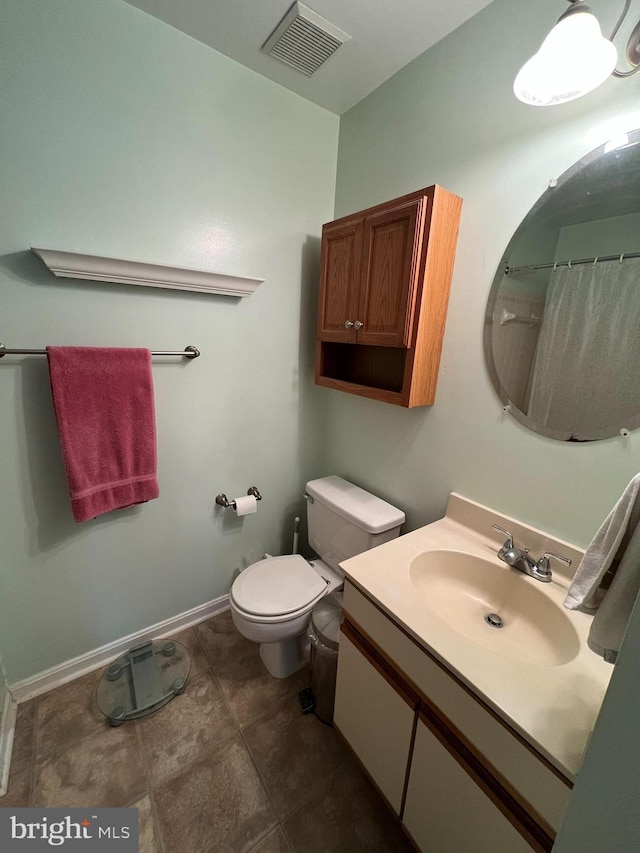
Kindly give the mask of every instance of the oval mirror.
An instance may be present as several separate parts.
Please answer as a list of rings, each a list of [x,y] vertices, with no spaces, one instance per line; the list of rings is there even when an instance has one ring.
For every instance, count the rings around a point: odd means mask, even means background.
[[[538,433],[564,441],[588,441],[611,437],[640,426],[640,129],[610,142],[585,156],[547,189],[513,235],[493,282],[485,316],[484,349],[492,381],[504,405],[519,421]]]

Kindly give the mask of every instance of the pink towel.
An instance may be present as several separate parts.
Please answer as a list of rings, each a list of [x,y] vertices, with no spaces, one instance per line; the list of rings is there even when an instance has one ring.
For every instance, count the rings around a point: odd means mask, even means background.
[[[52,394],[71,499],[73,515],[76,521],[83,522],[112,510],[157,498],[159,489],[156,473],[156,448],[154,403],[150,351],[143,349],[76,347],[47,347]]]

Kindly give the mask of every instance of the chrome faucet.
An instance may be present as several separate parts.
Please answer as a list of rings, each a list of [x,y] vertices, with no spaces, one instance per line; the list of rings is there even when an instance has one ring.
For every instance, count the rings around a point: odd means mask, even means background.
[[[553,557],[566,565],[572,565],[570,559],[552,552],[544,552],[536,563],[529,556],[529,549],[525,548],[521,549],[515,547],[512,534],[494,523],[492,527],[505,534],[507,539],[497,553],[497,556],[511,567],[541,582],[551,582],[552,574],[550,567],[549,558]]]

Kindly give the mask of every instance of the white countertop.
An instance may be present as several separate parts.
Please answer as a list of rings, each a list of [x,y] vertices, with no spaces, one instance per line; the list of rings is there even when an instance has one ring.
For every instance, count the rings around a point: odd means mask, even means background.
[[[494,522],[513,532],[516,545],[529,547],[535,559],[546,549],[571,557],[573,562],[568,576],[555,571],[551,583],[541,583],[522,574],[522,582],[533,584],[561,608],[570,579],[583,553],[577,548],[457,495],[452,495],[445,518],[341,563],[345,575],[422,646],[436,657],[564,774],[571,779],[575,777],[606,690],[613,667],[589,650],[586,641],[592,619],[588,614],[562,608],[578,635],[580,648],[572,659],[560,665],[543,665],[528,663],[478,644],[457,630],[417,595],[408,572],[413,557],[426,551],[443,549],[461,551],[491,561],[506,572],[514,571],[496,557],[505,537],[490,527]]]

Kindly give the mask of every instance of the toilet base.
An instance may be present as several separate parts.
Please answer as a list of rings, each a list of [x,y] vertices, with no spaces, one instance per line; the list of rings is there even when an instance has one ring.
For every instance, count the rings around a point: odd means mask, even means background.
[[[310,643],[305,631],[301,635],[277,642],[265,643],[260,644],[259,649],[260,656],[269,673],[274,677],[281,679],[286,678],[308,664],[310,653]]]

